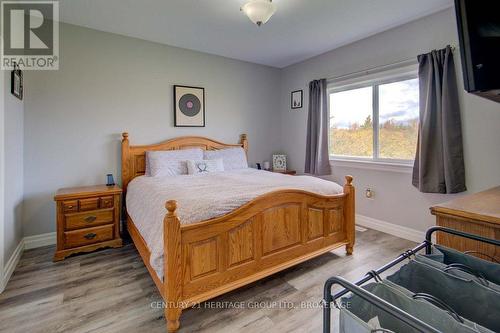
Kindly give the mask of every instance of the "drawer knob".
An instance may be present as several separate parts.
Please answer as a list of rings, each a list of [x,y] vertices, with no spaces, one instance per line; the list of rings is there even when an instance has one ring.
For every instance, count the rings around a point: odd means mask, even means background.
[[[96,220],[96,216],[89,216],[84,219],[87,223],[90,223]]]
[[[84,238],[88,239],[89,240],[95,238],[97,235],[94,233],[89,233],[85,235]]]

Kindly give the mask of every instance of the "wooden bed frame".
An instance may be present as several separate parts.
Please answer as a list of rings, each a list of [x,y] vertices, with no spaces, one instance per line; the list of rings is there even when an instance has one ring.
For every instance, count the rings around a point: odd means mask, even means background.
[[[180,317],[182,310],[270,275],[307,260],[345,245],[347,254],[352,254],[355,237],[355,192],[351,176],[347,176],[342,195],[324,196],[300,190],[281,190],[265,194],[226,215],[192,224],[183,225],[176,214],[177,204],[173,199],[165,203],[167,211],[164,221],[164,265],[165,279],[160,280],[150,264],[150,250],[127,213],[127,227],[133,241],[165,302],[165,314],[168,332],[175,332],[180,326]],[[247,137],[243,133],[239,144],[226,144],[202,137],[182,137],[169,140],[155,145],[133,146],[129,144],[128,133],[122,133],[122,182],[124,193],[132,179],[145,173],[145,151],[173,150],[197,147],[207,150],[214,150],[232,147],[241,147],[248,151]]]

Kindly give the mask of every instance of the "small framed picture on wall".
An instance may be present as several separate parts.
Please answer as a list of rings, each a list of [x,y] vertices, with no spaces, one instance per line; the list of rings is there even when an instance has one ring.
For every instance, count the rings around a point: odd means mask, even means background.
[[[205,97],[204,88],[178,85],[174,85],[174,123],[175,127],[205,127]]]
[[[16,64],[15,66],[11,73],[11,92],[13,95],[21,100],[23,99],[23,74],[22,72]]]
[[[303,102],[303,90],[299,90],[291,92],[291,109],[298,109],[302,108]]]

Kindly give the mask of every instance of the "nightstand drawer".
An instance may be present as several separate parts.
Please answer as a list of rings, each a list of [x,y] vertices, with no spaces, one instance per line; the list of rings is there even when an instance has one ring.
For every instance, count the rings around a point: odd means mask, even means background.
[[[66,214],[65,219],[65,230],[70,230],[86,228],[93,227],[105,224],[113,223],[114,219],[114,214],[112,209],[108,209],[104,210],[98,210],[81,213]]]
[[[113,239],[113,225],[107,225],[103,226],[83,229],[72,231],[64,232],[64,240],[65,248],[72,248],[92,244],[101,242]]]
[[[100,199],[101,203],[100,207],[103,208],[112,208],[114,205],[114,198],[112,196],[109,196],[105,197],[101,197]]]
[[[97,196],[96,198],[92,198],[82,199],[79,200],[79,210],[82,211],[86,211],[99,209],[99,199]]]
[[[63,201],[62,204],[62,209],[64,213],[77,212],[78,210],[78,201],[76,200],[72,200],[70,201]]]

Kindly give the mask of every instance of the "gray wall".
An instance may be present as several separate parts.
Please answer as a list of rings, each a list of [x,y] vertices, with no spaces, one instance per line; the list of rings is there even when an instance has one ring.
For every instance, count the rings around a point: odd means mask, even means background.
[[[458,39],[454,11],[449,9],[332,51],[284,69],[282,75],[282,83],[280,116],[281,122],[281,148],[288,154],[290,167],[303,171],[306,132],[308,89],[307,85],[310,80],[326,77],[333,77],[400,61],[451,44],[458,45]],[[333,167],[333,179],[342,183],[344,174],[352,174],[355,178],[355,184],[358,188],[357,205],[357,212],[362,215],[419,230],[423,230],[435,222],[427,210],[432,204],[450,200],[454,195],[433,195],[420,193],[411,186],[411,174],[369,170],[356,168]],[[460,100],[463,123],[467,185],[470,192],[475,192],[500,184],[500,104],[465,93],[463,87],[459,51],[455,56],[459,79]],[[290,109],[290,91],[304,89],[305,107],[298,112]],[[375,201],[364,198],[362,189],[369,187],[375,190]]]
[[[5,174],[5,168],[4,164],[5,156],[5,146],[4,144],[5,140],[4,136],[5,130],[4,126],[5,110],[5,93],[6,95],[5,75],[4,71],[0,70],[0,292],[2,292],[4,288],[4,256],[5,250],[4,246],[5,242],[4,236],[5,222],[4,210]],[[0,38],[0,42],[3,40]]]
[[[4,181],[2,185],[4,194],[4,209],[3,213],[4,223],[4,263],[6,263],[23,237],[22,218],[23,190],[23,126],[24,112],[23,102],[15,97],[10,92],[10,71],[2,71],[2,80],[4,80],[4,101],[4,121],[2,129],[3,133],[3,147],[2,151],[4,162]]]
[[[280,71],[276,69],[140,40],[69,25],[62,23],[60,31],[60,71],[26,71],[25,130],[25,173],[24,232],[26,236],[55,231],[55,209],[52,197],[57,188],[105,182],[105,174],[112,173],[120,180],[120,132],[129,131],[131,144],[148,144],[183,135],[201,135],[236,144],[241,133],[248,133],[250,148],[249,160],[253,163],[269,158],[272,151],[272,144],[278,140],[273,124],[277,123],[279,100],[275,95],[280,83]],[[174,83],[204,87],[206,95],[206,128],[173,128],[173,87]]]
[[[273,151],[281,150],[288,154],[290,167],[302,172],[304,162],[305,130],[307,115],[307,83],[312,79],[335,76],[399,61],[447,44],[457,44],[456,21],[450,9],[374,36],[281,70],[167,46],[64,24],[61,28],[61,67],[59,71],[26,72],[26,89],[24,129],[24,234],[28,236],[55,231],[53,195],[58,187],[103,183],[105,173],[113,172],[119,180],[120,168],[120,132],[129,130],[132,143],[146,144],[181,135],[203,135],[234,143],[242,132],[248,133],[250,141],[250,162],[266,160]],[[454,196],[421,194],[411,186],[409,173],[335,167],[332,178],[342,184],[344,174],[353,174],[358,191],[357,210],[359,214],[422,231],[434,222],[427,209],[433,204],[448,200]],[[464,92],[459,96],[462,107],[468,190],[475,192],[499,184],[500,144],[500,105]],[[207,128],[173,128],[172,84],[198,85],[206,88]],[[289,110],[290,91],[304,88],[305,107],[300,111]],[[361,195],[365,186],[375,189],[375,200],[367,200]],[[459,57],[456,52],[460,91],[463,87]]]

